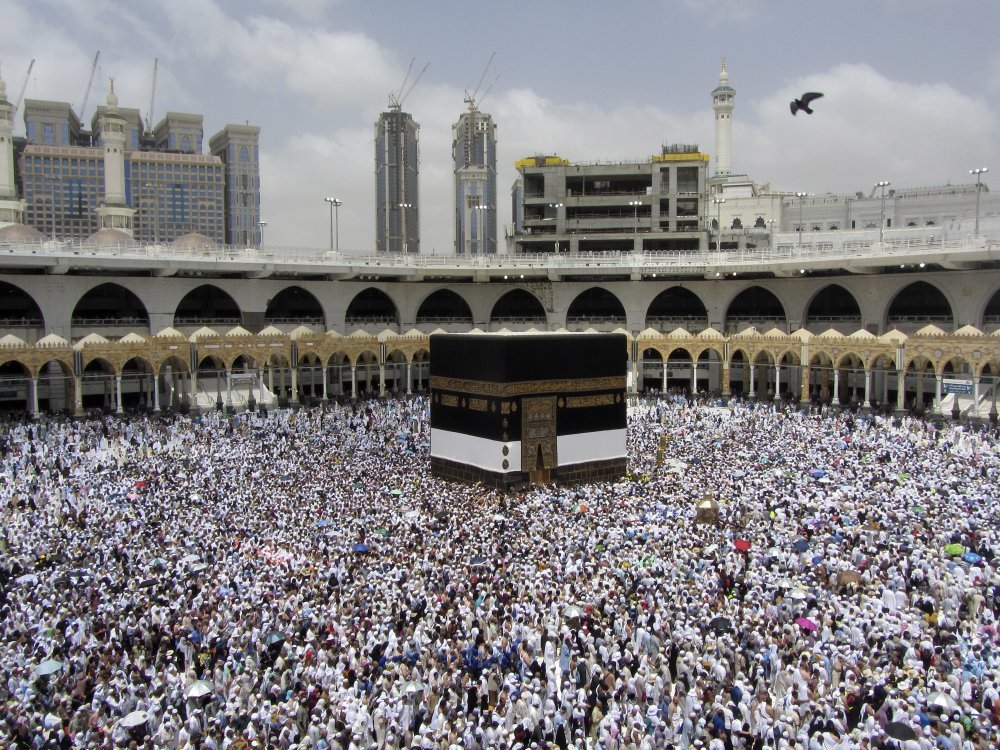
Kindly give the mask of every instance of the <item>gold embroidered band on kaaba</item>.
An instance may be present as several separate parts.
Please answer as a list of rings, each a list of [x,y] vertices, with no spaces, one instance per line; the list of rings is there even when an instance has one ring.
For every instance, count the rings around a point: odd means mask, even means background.
[[[624,390],[626,386],[626,377],[621,375],[595,378],[562,379],[510,382],[494,382],[438,376],[430,376],[429,383],[431,389],[502,398],[532,394],[599,391],[618,389]]]

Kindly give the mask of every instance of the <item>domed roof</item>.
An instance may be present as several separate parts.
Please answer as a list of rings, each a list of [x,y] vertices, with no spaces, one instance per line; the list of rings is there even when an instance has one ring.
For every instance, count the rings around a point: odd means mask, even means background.
[[[0,228],[0,243],[35,243],[45,239],[45,235],[41,232],[33,227],[22,224],[10,224]]]
[[[84,242],[85,245],[93,247],[107,247],[111,246],[124,247],[134,247],[139,244],[130,236],[122,230],[107,228],[102,228],[87,238]]]
[[[196,249],[206,247],[213,247],[219,245],[216,241],[209,237],[200,233],[195,232],[191,232],[178,237],[170,244],[175,247],[185,249]]]

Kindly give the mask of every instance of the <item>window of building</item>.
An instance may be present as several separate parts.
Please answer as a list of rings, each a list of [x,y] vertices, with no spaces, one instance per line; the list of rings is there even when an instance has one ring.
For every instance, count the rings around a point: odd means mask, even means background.
[[[55,145],[55,132],[54,125],[50,123],[43,123],[43,143],[47,145]]]

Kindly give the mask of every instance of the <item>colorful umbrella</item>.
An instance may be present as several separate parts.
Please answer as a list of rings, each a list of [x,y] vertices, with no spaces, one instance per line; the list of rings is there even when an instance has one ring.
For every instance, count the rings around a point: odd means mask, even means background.
[[[353,545],[352,549],[353,553],[362,554],[368,553],[369,549],[368,545],[361,543]]]
[[[967,550],[965,546],[957,543],[952,543],[945,546],[944,550],[947,554],[952,556],[956,556],[964,554]]]
[[[805,630],[812,632],[818,630],[818,625],[810,619],[804,617],[800,617],[795,620],[795,623]]]
[[[793,547],[794,551],[799,552],[803,552],[807,549],[809,545],[807,540],[803,538],[799,538],[793,543]]]
[[[751,544],[748,540],[744,539],[736,539],[734,542],[734,546],[738,551],[743,552],[747,552],[751,548]]]
[[[315,524],[316,527],[321,528],[327,527],[332,525],[333,523],[332,521],[325,519],[319,519]]]
[[[976,564],[981,562],[982,558],[979,554],[970,551],[965,553],[962,557],[965,561],[971,564]]]

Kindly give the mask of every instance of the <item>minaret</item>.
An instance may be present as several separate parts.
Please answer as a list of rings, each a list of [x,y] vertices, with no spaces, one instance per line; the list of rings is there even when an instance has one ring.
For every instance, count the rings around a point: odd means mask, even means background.
[[[107,107],[100,119],[100,141],[104,151],[104,201],[97,210],[101,229],[117,229],[133,237],[133,218],[136,211],[126,205],[125,186],[125,163],[124,150],[126,139],[126,120],[120,116],[118,109],[118,98],[114,91],[112,78],[110,91],[107,98]]]
[[[0,77],[0,225],[23,223],[23,219],[25,207],[24,202],[18,199],[14,173],[13,126],[14,112],[14,107],[7,99],[5,82]]]
[[[735,91],[728,83],[728,76],[726,68],[726,58],[723,56],[718,87],[714,89],[712,93],[715,116],[715,129],[716,175],[727,175],[731,173],[731,118],[734,105]]]

